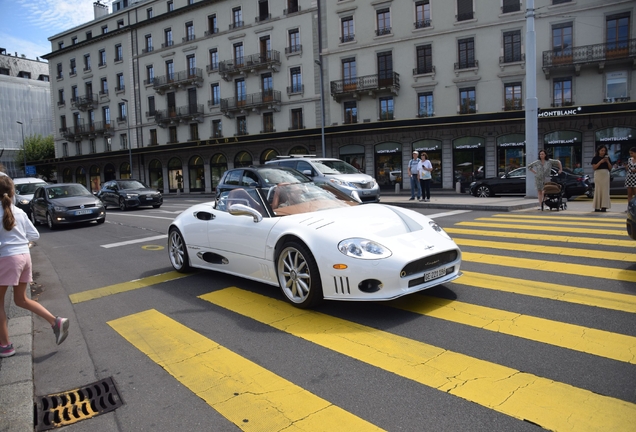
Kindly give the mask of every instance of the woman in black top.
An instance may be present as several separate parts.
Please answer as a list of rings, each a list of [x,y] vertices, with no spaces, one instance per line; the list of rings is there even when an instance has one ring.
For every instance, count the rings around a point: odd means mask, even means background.
[[[610,195],[610,172],[612,168],[612,162],[609,157],[607,147],[601,145],[597,150],[591,162],[594,170],[594,180],[595,188],[593,202],[595,212],[606,212],[607,208],[611,208]]]

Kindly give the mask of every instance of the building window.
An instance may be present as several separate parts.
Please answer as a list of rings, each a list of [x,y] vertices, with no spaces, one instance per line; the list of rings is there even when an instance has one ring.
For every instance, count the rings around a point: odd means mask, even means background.
[[[257,21],[263,21],[268,20],[271,16],[269,12],[268,4],[268,0],[259,0],[258,3],[258,14]]]
[[[76,67],[76,61],[73,57],[73,59],[70,59],[70,68],[69,75],[74,76],[72,75],[76,75],[77,72]]]
[[[465,88],[459,90],[459,114],[465,114],[476,113],[476,104],[475,87]]]
[[[146,11],[147,15],[147,19],[151,19],[153,16],[153,12],[152,8],[147,8]]]
[[[174,6],[173,1],[168,1],[167,4],[167,11],[170,12],[174,11]]]
[[[209,35],[218,33],[217,19],[216,14],[211,14],[213,15],[208,16],[208,30],[206,31],[206,35]]]
[[[300,43],[300,38],[299,29],[291,29],[293,30],[289,30],[289,46],[288,53],[294,53],[301,52],[302,50],[302,46]]]
[[[613,72],[605,74],[606,82],[606,88],[605,92],[606,98],[605,102],[614,102],[619,101],[624,102],[630,100],[629,96],[627,83],[628,77],[628,71],[621,71],[619,72]]]
[[[173,44],[172,32],[171,28],[169,28],[164,30],[164,42],[163,46],[166,47],[172,46]]]
[[[457,69],[461,69],[470,68],[476,67],[474,45],[474,38],[466,38],[458,41],[458,60],[459,60]]]
[[[145,38],[145,49],[142,51],[147,52],[152,52],[153,50],[152,35],[146,35]]]
[[[381,9],[376,11],[376,23],[377,27],[376,34],[378,36],[389,34],[391,33],[390,12],[388,8],[384,8],[386,9]]]
[[[92,39],[92,33],[93,32],[89,31],[87,32],[86,33],[86,40],[88,40]]]
[[[65,142],[63,143],[62,144],[62,149],[63,157],[68,157],[68,144],[69,143]]]
[[[125,122],[127,119],[127,108],[125,103],[123,102],[122,102],[118,104],[118,107],[119,115],[117,120],[120,122]]]
[[[124,20],[122,19],[117,21],[117,28],[120,29],[124,27]]]
[[[75,143],[76,147],[76,151],[75,152],[77,156],[82,155],[82,144],[81,142],[77,142]]]
[[[342,18],[341,23],[341,42],[344,43],[353,41],[355,38],[354,27],[353,16]]]
[[[187,0],[187,4],[190,5],[194,4],[194,0]]]
[[[102,31],[102,34],[107,34],[108,32],[108,27],[109,26],[105,25],[101,27]]]
[[[300,129],[304,129],[302,108],[291,109],[291,129],[296,130]]]
[[[355,59],[342,59],[342,72],[344,88],[345,91],[355,90],[357,83],[357,78],[356,63]]]
[[[628,45],[630,29],[630,17],[629,13],[624,13],[622,14],[609,16],[606,20],[606,53],[611,57],[628,57]]]
[[[64,89],[59,89],[58,92],[58,106],[65,105],[64,94]]]
[[[432,61],[432,45],[416,46],[417,66],[413,75],[420,74],[432,73],[433,68]]]
[[[110,112],[110,108],[108,107],[104,107],[102,108],[103,114],[103,120],[105,125],[110,125],[111,121]]]
[[[169,60],[165,62],[166,66],[166,70],[167,80],[171,82],[172,81],[174,80],[174,65],[173,60]]]
[[[128,149],[128,138],[126,133],[120,135],[120,149],[124,150]]]
[[[61,50],[64,48],[64,42],[62,41],[63,42],[58,42],[58,49]]]
[[[209,71],[213,71],[218,70],[219,66],[218,50],[215,48],[209,50],[209,63],[210,61],[209,67]]]
[[[112,151],[111,140],[111,138],[104,138],[105,143],[104,147],[106,149],[104,150],[108,152]]]
[[[415,24],[415,28],[420,29],[418,28],[423,28],[431,26],[430,9],[430,4],[429,0],[424,1],[419,1],[415,3],[415,17],[416,19]]]
[[[235,119],[237,119],[237,135],[247,135],[247,124],[246,117],[244,116],[239,116]]]
[[[57,78],[59,79],[63,78],[63,67],[61,63],[58,63],[57,66]]]
[[[148,116],[154,116],[156,113],[155,100],[154,96],[149,96],[148,99]]]
[[[263,129],[262,133],[266,133],[275,132],[273,121],[273,113],[269,112],[267,113],[263,113],[262,120],[263,118]]]
[[[471,20],[474,18],[473,5],[473,0],[457,0],[457,21]]]
[[[195,39],[194,27],[193,22],[187,22],[185,25],[185,31],[186,37],[185,35],[184,41],[191,41]]]
[[[108,89],[107,78],[104,77],[100,79],[100,95],[108,95]]]
[[[561,24],[555,25],[552,28],[552,46],[554,58],[565,60],[567,59],[571,60],[572,52],[572,23],[565,23]],[[566,59],[561,58],[566,57]]]
[[[516,12],[521,10],[521,1],[519,0],[503,0],[502,12],[507,13]]]
[[[99,50],[99,61],[98,66],[101,67],[106,66],[106,53],[104,49],[100,49],[102,50]]]
[[[196,68],[196,58],[194,54],[193,54],[186,56],[187,67],[189,77],[196,77],[197,73]]]
[[[123,53],[121,44],[117,44],[116,46],[115,44],[115,62],[122,61],[123,59]]]
[[[79,97],[78,89],[77,86],[72,86],[71,89],[71,101],[76,101]]]
[[[84,54],[84,72],[90,71],[91,69],[91,63],[90,54],[86,54],[85,56]]]
[[[242,43],[236,43],[238,44],[234,44],[233,48],[234,52],[234,58],[235,66],[238,67],[243,65],[244,61],[244,48]]]
[[[433,93],[431,92],[418,93],[418,117],[432,117],[434,114]]]
[[[298,4],[298,0],[287,0],[287,9],[288,10],[284,11],[284,14],[294,13],[299,12],[300,8]]]
[[[515,83],[511,83],[505,84],[504,88],[505,96],[504,106],[504,110],[508,111],[511,110],[522,110],[522,90],[520,81]]]
[[[235,82],[235,93],[238,107],[239,106],[244,106],[246,102],[246,87],[244,79],[237,79]]]
[[[96,144],[95,139],[90,139],[89,144],[89,150],[91,154],[97,153],[96,152]]]
[[[147,71],[146,76],[146,84],[152,85],[153,83],[154,85],[154,66],[152,65],[148,65],[146,68]]]
[[[199,140],[198,123],[191,123],[190,126],[190,140],[193,141],[197,141]]]
[[[392,97],[384,97],[379,99],[379,110],[380,108],[379,117],[380,120],[394,120],[394,102]]]
[[[117,83],[116,91],[123,91],[125,90],[124,79],[123,73],[120,73],[116,75]]]
[[[211,106],[215,106],[220,104],[220,87],[219,83],[214,83],[212,84],[211,85]]]
[[[553,79],[553,102],[552,106],[555,107],[571,106],[573,104],[572,97],[572,81],[570,77],[566,78]]]
[[[215,138],[219,138],[223,137],[222,132],[222,127],[221,120],[213,120],[212,123],[212,137]]]
[[[391,87],[394,83],[394,77],[392,65],[392,52],[385,52],[383,53],[378,53],[377,56],[378,85],[382,88],[385,87]]]
[[[158,144],[157,135],[157,130],[155,129],[150,129],[149,132],[150,135],[149,142],[150,140],[149,145],[156,145]]]
[[[169,129],[169,143],[178,143],[177,128],[176,126],[170,126]]]
[[[73,45],[77,44],[78,40],[78,38],[76,37],[72,37],[71,42],[72,42],[72,46]]]
[[[232,9],[232,24],[230,25],[230,29],[242,27],[243,26],[242,11],[241,7],[236,7]]]
[[[504,55],[503,58],[504,63],[517,62],[522,61],[521,46],[521,34],[520,30],[515,30],[517,31],[504,32],[503,35]]]
[[[303,91],[301,71],[300,67],[294,67],[290,69],[290,73],[291,85],[289,93],[302,93]]]
[[[562,4],[567,3],[572,1],[570,0],[553,0],[552,3],[554,5]]]
[[[348,102],[344,102],[343,106],[344,108],[344,123],[346,124],[357,123],[357,109],[356,102],[354,101],[350,101]]]

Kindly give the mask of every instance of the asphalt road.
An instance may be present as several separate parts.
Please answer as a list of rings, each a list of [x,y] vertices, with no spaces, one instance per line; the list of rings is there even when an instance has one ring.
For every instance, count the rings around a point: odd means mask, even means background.
[[[535,431],[538,426],[558,431],[630,430],[636,417],[636,245],[625,235],[624,214],[604,215],[523,211],[506,213],[425,209],[453,236],[463,251],[463,277],[452,283],[397,301],[385,303],[326,303],[313,312],[301,312],[285,304],[277,288],[207,271],[176,278],[167,257],[165,233],[171,220],[197,199],[168,197],[162,208],[131,211],[108,210],[107,223],[52,231],[41,227],[41,237],[33,251],[38,289],[34,295],[55,314],[71,317],[71,333],[64,345],[56,346],[45,321],[34,318],[34,358],[35,394],[41,396],[73,389],[111,376],[124,403],[114,411],[64,427],[70,431],[225,431],[248,430]],[[235,397],[219,400],[214,391],[224,385],[245,389]],[[166,273],[162,283],[150,277]]]

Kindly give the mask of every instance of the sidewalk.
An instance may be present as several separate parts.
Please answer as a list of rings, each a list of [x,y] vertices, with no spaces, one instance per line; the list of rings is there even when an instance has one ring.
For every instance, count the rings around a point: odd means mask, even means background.
[[[9,334],[16,350],[16,356],[0,360],[0,432],[20,432],[33,430],[33,412],[34,394],[32,353],[33,349],[33,324],[31,314],[14,306],[12,298],[12,289],[7,292],[6,304],[10,305],[8,309],[9,323]],[[432,190],[430,202],[410,201],[410,192],[392,193],[386,192],[381,195],[381,203],[416,209],[437,209],[505,212],[526,210],[535,214],[539,206],[536,198],[510,197],[477,198],[467,194],[461,194],[448,190]],[[600,216],[605,213],[594,213],[591,199],[584,197],[579,197],[567,202],[567,210],[558,212],[554,211],[548,212],[553,214],[582,213],[590,213]],[[623,214],[627,206],[625,197],[613,197],[613,207],[607,211],[613,214]],[[184,198],[214,198],[208,194],[181,194],[179,195],[169,195],[167,199]],[[547,208],[544,212],[539,214],[546,214]]]

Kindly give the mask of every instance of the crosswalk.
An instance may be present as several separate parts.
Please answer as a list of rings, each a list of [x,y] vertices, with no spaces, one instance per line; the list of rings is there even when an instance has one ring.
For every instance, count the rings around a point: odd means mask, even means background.
[[[338,314],[294,308],[266,289],[258,292],[238,286],[226,286],[198,295],[191,301],[255,323],[261,331],[284,335],[293,344],[306,344],[341,356],[342,361],[358,362],[432,391],[427,397],[449,395],[511,418],[555,431],[632,431],[636,413],[636,326],[632,325],[636,307],[636,243],[626,237],[624,215],[578,216],[566,213],[541,215],[519,213],[474,218],[445,228],[461,248],[463,256],[463,276],[441,288],[376,305],[388,315],[408,320],[410,332],[402,332],[390,326],[372,325],[341,307]],[[361,416],[292,380],[259,364],[258,353],[237,352],[215,340],[223,337],[213,329],[192,329],[180,322],[180,315],[170,316],[157,306],[111,320],[108,326],[139,351],[242,431],[351,431],[392,430],[392,425]],[[512,350],[514,346],[550,347],[564,357],[575,356],[581,376],[602,375],[606,370],[586,370],[586,362],[621,365],[626,391],[604,392],[583,380],[558,379],[533,365],[541,361],[532,350],[522,355],[533,361],[515,366],[426,335],[430,320],[436,320],[435,328],[447,326],[449,334],[464,329],[488,342],[496,335],[503,345],[485,347],[494,352]],[[167,273],[147,282],[142,280],[74,295],[73,303],[80,303],[135,289],[146,289],[154,283],[183,283],[182,275]],[[594,319],[610,313],[617,317],[619,324]],[[552,313],[562,307],[572,313]],[[524,341],[507,347],[506,341]]]

